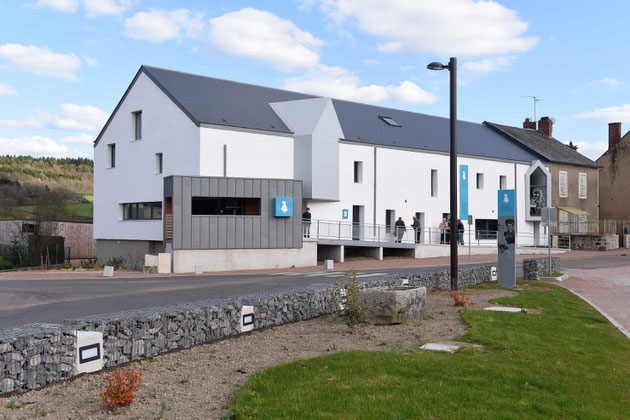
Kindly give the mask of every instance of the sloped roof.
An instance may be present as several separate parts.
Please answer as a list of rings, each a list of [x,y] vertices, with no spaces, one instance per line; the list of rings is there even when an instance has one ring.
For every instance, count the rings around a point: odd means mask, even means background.
[[[187,73],[143,65],[138,72],[112,114],[111,119],[116,112],[140,74],[145,73],[197,125],[210,124],[286,133],[292,133],[269,104],[271,103],[317,98],[317,96]],[[407,111],[333,99],[333,104],[346,140],[389,146],[406,147],[423,150],[448,152],[450,143],[449,119]],[[538,159],[546,160],[544,156],[507,139],[493,129],[481,124],[463,121],[457,121],[458,153],[477,156],[529,162]],[[380,116],[391,117],[402,127],[389,126]],[[109,124],[109,119],[94,143],[96,144]]]
[[[484,124],[495,129],[528,148],[540,154],[551,162],[598,168],[600,165],[554,138],[546,135],[538,130],[513,127],[489,122],[484,122]]]

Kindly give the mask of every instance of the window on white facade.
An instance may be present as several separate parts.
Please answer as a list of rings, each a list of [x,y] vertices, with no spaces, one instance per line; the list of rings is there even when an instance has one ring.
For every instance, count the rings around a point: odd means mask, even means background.
[[[431,173],[431,197],[437,197],[438,195],[438,171],[432,168]]]
[[[142,138],[142,111],[137,111],[132,113],[133,120],[134,134],[134,140],[141,140]]]
[[[363,162],[359,161],[354,161],[354,182],[357,183],[362,183],[362,178],[363,170],[362,172],[363,166]]]
[[[156,170],[156,174],[162,174],[163,172],[163,153],[156,153],[155,156],[155,162]]]
[[[568,175],[567,171],[559,171],[559,197],[568,197]]]
[[[128,203],[122,204],[123,212],[123,220],[162,220],[162,202],[143,202],[141,203]]]
[[[114,168],[115,166],[116,145],[117,144],[108,144],[107,147],[107,167],[110,168]]]
[[[484,185],[484,174],[482,173],[477,173],[476,176],[476,188],[479,189],[483,189]]]
[[[386,226],[386,232],[390,234],[393,230],[393,226],[395,225],[395,217],[396,219],[395,213],[396,215],[395,210],[394,210],[388,209],[390,210],[386,210],[385,222]]]
[[[499,180],[499,189],[507,189],[507,176],[503,175],[500,175]]]
[[[581,199],[586,199],[587,197],[587,174],[585,173],[579,173],[579,189],[578,191],[580,200]]]

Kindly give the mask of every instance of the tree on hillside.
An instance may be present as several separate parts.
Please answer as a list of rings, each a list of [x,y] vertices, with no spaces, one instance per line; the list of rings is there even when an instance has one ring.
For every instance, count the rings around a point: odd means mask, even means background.
[[[572,141],[568,141],[570,142],[566,145],[571,148],[572,148],[572,149],[577,151],[578,149],[578,145],[573,143]]]

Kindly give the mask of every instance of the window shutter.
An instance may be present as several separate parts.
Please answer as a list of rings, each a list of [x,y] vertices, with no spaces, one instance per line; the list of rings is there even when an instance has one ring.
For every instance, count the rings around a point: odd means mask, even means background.
[[[586,199],[587,197],[587,174],[585,173],[579,173],[579,198],[582,199]]]
[[[559,171],[559,196],[562,197],[567,197],[568,195],[568,173],[565,171]]]

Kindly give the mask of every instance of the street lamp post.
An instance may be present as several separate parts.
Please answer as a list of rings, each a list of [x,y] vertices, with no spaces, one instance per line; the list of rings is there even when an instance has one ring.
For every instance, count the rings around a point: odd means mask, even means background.
[[[432,70],[441,70],[448,69],[450,73],[450,261],[451,283],[451,291],[458,291],[458,243],[457,216],[457,184],[458,180],[457,165],[457,140],[456,135],[457,109],[457,87],[456,83],[457,73],[457,57],[451,57],[447,66],[438,62],[433,62],[427,65],[427,69]]]

